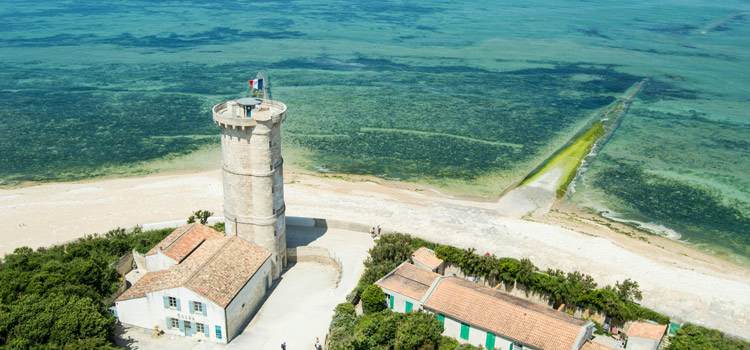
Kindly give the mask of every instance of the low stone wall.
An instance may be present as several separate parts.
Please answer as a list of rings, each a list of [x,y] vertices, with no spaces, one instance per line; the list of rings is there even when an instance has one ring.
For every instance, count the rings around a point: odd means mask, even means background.
[[[337,273],[336,287],[338,287],[341,279],[342,271],[341,262],[335,254],[324,248],[320,247],[314,247],[300,246],[302,247],[287,248],[287,258],[289,263],[291,264],[299,262],[316,262],[333,267]]]
[[[314,227],[318,227],[325,228],[325,227],[345,230],[357,232],[370,233],[370,229],[377,226],[377,224],[372,226],[370,225],[354,222],[331,219],[319,218],[299,217],[287,216],[286,219],[287,226]],[[380,234],[390,233],[394,233],[395,231],[381,226]]]
[[[121,257],[116,261],[110,264],[110,267],[114,268],[119,274],[123,276],[132,270],[133,266],[133,256],[132,252]]]

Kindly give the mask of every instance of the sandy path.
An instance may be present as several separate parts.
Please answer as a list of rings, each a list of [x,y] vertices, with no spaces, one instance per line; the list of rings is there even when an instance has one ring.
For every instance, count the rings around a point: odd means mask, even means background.
[[[610,284],[629,277],[639,282],[644,296],[644,305],[682,320],[710,326],[746,338],[750,323],[750,270],[657,238],[650,238],[648,243],[619,234],[590,220],[555,212],[534,222],[500,216],[497,203],[471,201],[447,197],[417,186],[397,184],[400,188],[388,187],[356,177],[348,177],[348,181],[312,175],[286,173],[286,189],[287,215],[330,218],[376,225],[459,247],[476,247],[479,253],[490,252],[499,256],[528,257],[538,266],[581,271],[591,275],[601,284]],[[21,189],[0,191],[0,217],[8,227],[0,233],[1,251],[8,252],[20,245],[39,246],[74,238],[86,233],[103,232],[112,227],[185,218],[195,209],[207,209],[220,213],[222,197],[220,171],[214,170],[198,173],[100,181],[75,184],[53,184]]]

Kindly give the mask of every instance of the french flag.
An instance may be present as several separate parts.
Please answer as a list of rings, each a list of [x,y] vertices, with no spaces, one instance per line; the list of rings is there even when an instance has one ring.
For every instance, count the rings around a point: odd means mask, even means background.
[[[263,88],[263,79],[251,79],[253,80],[248,80],[250,84],[250,87],[254,89],[258,89],[262,90]]]

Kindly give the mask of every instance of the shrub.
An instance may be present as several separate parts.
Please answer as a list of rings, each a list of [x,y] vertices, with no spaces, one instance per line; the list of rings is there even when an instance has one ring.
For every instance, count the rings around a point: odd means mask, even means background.
[[[386,307],[385,300],[385,294],[380,287],[371,284],[365,288],[361,296],[363,311],[366,314],[382,311]]]
[[[745,341],[727,336],[723,333],[719,331],[687,323],[680,328],[675,336],[670,339],[670,344],[667,350],[707,350],[711,349],[734,350],[746,350],[750,349],[750,342]]]

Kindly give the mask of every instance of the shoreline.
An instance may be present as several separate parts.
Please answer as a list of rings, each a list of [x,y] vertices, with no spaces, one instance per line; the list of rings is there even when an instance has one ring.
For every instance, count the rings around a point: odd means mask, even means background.
[[[579,230],[583,226],[571,224],[572,221],[583,220],[618,233],[632,240],[655,241],[658,247],[669,246],[673,249],[682,251],[687,257],[689,251],[706,260],[726,263],[749,269],[750,265],[743,264],[729,257],[710,253],[695,246],[688,242],[673,239],[655,234],[618,220],[605,217],[587,208],[578,207],[562,198],[556,200],[549,213],[539,216],[527,216],[522,219],[529,221],[559,225],[570,229]],[[349,183],[372,183],[389,189],[404,190],[433,195],[440,198],[480,203],[497,203],[503,196],[494,197],[460,194],[425,184],[399,180],[391,180],[369,175],[317,172],[290,165],[285,165],[285,186],[296,183],[295,177],[310,177],[326,181],[341,181]],[[207,174],[220,171],[219,167],[157,171],[141,174],[118,175],[114,174],[80,180],[40,182],[27,181],[11,186],[0,186],[0,208],[2,208],[6,193],[43,186],[83,185],[111,181],[144,181],[151,182],[161,178],[167,178]],[[178,220],[181,218],[171,217],[147,223]],[[11,253],[0,243],[0,255]],[[104,231],[91,232],[100,234],[122,226],[112,226]],[[561,220],[561,216],[567,216],[567,220]],[[215,215],[221,214],[221,211],[215,211]],[[145,223],[139,221],[138,226]]]
[[[750,268],[712,256],[686,245],[660,237],[647,235],[648,242],[614,231],[632,229],[558,202],[549,214],[531,219],[518,219],[499,215],[497,202],[450,196],[425,186],[355,175],[318,174],[285,169],[285,199],[288,216],[325,218],[359,223],[369,226],[381,225],[385,231],[403,232],[428,240],[461,248],[475,248],[480,254],[486,252],[504,257],[529,258],[541,269],[551,268],[590,274],[601,287],[631,278],[639,283],[643,294],[642,305],[678,319],[718,329],[729,334],[746,337],[742,330],[750,326],[750,300],[745,296],[750,288]],[[195,210],[208,210],[220,216],[222,212],[223,194],[220,169],[198,171],[181,171],[115,179],[93,180],[71,183],[54,183],[9,190],[0,190],[0,217],[9,228],[0,232],[0,254],[10,253],[18,246],[45,247],[93,233],[102,233],[118,227],[128,228],[148,223],[185,219]]]

